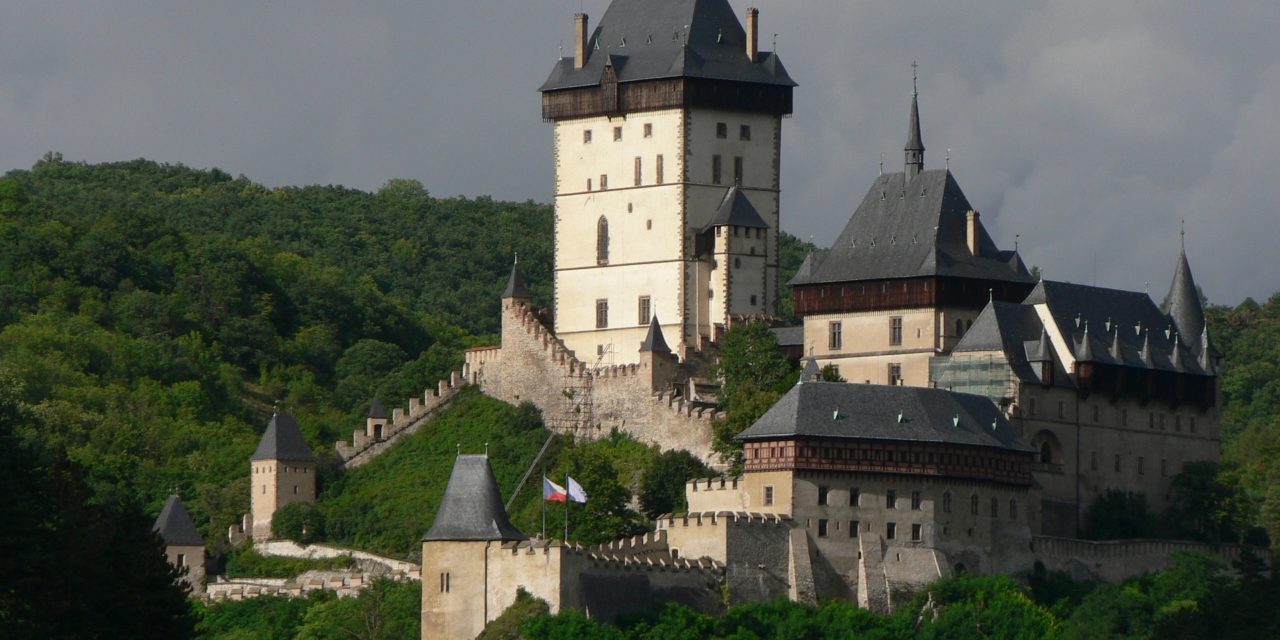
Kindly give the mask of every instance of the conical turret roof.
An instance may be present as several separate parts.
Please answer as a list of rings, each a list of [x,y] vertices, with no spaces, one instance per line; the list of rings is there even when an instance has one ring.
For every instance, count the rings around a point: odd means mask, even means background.
[[[1167,313],[1180,333],[1189,336],[1201,335],[1205,327],[1205,316],[1199,293],[1194,281],[1184,250],[1180,254],[1179,259],[1163,311]]]
[[[903,151],[916,151],[923,152],[925,148],[922,141],[918,103],[918,92],[913,91],[911,104],[909,121],[908,140]]]
[[[513,263],[511,272],[506,286],[501,297],[502,299],[513,298],[531,298],[532,294],[527,287],[517,260]]]
[[[800,383],[821,381],[821,370],[817,364],[816,359],[812,356],[807,356],[805,360],[799,381]]]
[[[523,540],[527,537],[511,524],[501,498],[499,489],[486,455],[458,455],[432,527],[423,538],[424,541],[448,541],[481,540],[502,541]]]
[[[671,353],[671,350],[666,342],[656,314],[651,317],[647,335],[640,348],[640,352]]]
[[[290,414],[273,414],[273,415],[251,460],[273,460],[312,461],[316,459],[305,439],[296,420]]]
[[[191,516],[178,495],[170,495],[156,521],[153,528],[161,537],[167,546],[203,546],[205,542],[195,525]]]
[[[387,411],[379,395],[375,395],[372,401],[371,406],[367,415],[367,418],[380,419],[384,419],[388,417]]]

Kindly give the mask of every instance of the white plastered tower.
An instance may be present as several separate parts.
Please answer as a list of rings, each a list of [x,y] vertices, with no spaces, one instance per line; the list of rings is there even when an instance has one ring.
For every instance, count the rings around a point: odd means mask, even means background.
[[[735,317],[772,315],[776,312],[781,120],[791,109],[792,81],[774,54],[756,51],[756,10],[748,10],[745,32],[725,0],[615,0],[590,37],[585,14],[574,16],[575,54],[560,61],[543,87],[543,117],[554,122],[555,174],[555,331],[582,362],[609,365],[636,363],[652,316],[656,315],[673,350],[684,359],[718,336]],[[720,214],[731,200],[754,214],[750,228]],[[732,186],[742,197],[729,198]]]

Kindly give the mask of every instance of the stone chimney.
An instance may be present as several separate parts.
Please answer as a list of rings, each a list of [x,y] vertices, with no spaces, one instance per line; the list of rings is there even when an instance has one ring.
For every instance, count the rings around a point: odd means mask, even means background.
[[[967,212],[966,237],[966,242],[972,255],[977,256],[979,253],[979,221],[980,215],[978,211],[971,209]]]
[[[746,16],[746,52],[750,61],[754,63],[758,61],[758,22],[759,10],[753,7],[747,9]]]
[[[587,40],[588,18],[587,14],[583,13],[576,13],[573,17],[574,41],[574,68],[579,69],[583,68],[587,59]]]

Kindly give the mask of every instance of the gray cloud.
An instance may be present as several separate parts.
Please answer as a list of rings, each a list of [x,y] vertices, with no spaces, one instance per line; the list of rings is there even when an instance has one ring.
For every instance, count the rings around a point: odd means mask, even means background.
[[[1280,180],[1280,44],[1273,34],[1280,12],[1275,2],[1183,3],[1042,0],[1038,2],[912,3],[759,0],[765,43],[778,33],[778,50],[798,82],[795,116],[784,125],[784,229],[825,245],[838,233],[875,173],[882,153],[889,171],[900,167],[913,58],[921,63],[921,105],[928,166],[940,166],[949,147],[952,170],[1001,244],[1011,246],[1017,233],[1026,259],[1054,278],[1133,289],[1149,285],[1157,301],[1164,293],[1177,255],[1179,219],[1186,219],[1188,253],[1199,282],[1213,301],[1230,303],[1280,290],[1280,272],[1269,264],[1280,242]],[[488,0],[449,4],[422,0],[178,3],[123,0],[107,3],[9,0],[0,18],[0,170],[28,167],[48,149],[91,162],[143,157],[241,173],[271,185],[337,183],[373,190],[392,177],[418,177],[437,195],[478,195],[546,201],[550,198],[550,125],[540,122],[537,89],[569,35],[569,17],[582,6],[597,21],[607,4],[604,0],[529,3]]]

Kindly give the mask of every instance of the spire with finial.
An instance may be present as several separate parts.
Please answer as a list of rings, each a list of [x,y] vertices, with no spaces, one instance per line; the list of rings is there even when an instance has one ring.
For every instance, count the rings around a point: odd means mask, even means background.
[[[1204,312],[1199,293],[1191,272],[1184,247],[1181,251],[1168,294],[1166,298],[1163,311],[1167,314],[1180,334],[1190,336],[1200,335],[1206,327]]]
[[[904,148],[904,167],[905,179],[909,180],[920,173],[923,169],[923,160],[925,148],[922,142],[918,105],[917,70],[918,65],[913,61],[912,65],[913,73],[913,88],[907,144]]]
[[[502,299],[517,298],[530,299],[532,296],[525,283],[518,261],[518,252],[513,256],[513,264],[509,279],[501,297]]]

